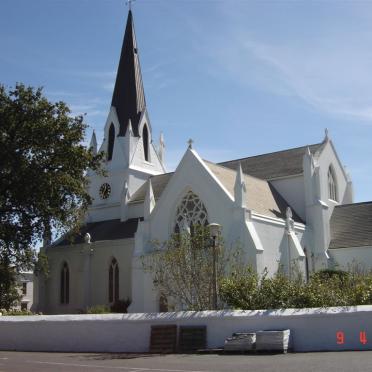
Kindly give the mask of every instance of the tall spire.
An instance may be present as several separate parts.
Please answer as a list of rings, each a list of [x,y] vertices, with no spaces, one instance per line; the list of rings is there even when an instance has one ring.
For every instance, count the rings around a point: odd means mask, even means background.
[[[125,136],[126,131],[129,119],[131,120],[133,131],[135,136],[139,135],[138,130],[138,126],[141,115],[145,109],[146,105],[143,85],[140,65],[136,40],[134,28],[132,11],[129,10],[125,32],[121,53],[111,105],[115,107],[118,116],[120,127],[119,136]]]

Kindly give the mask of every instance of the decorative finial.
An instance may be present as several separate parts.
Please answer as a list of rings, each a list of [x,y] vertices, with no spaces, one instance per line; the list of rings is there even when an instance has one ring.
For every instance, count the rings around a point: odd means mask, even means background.
[[[290,207],[288,206],[286,209],[286,227],[288,232],[290,232],[294,230],[294,223],[292,211]]]
[[[292,211],[290,207],[287,207],[286,210],[286,217],[288,220],[292,219],[293,215],[292,216]]]
[[[90,244],[91,244],[91,235],[88,233],[86,233],[84,237],[84,239],[85,243]]]
[[[188,148],[191,149],[192,149],[192,144],[195,142],[190,138],[187,143],[188,143]]]
[[[329,139],[329,133],[328,128],[325,128],[325,140],[328,141]]]
[[[137,1],[135,0],[126,0],[126,4],[129,8],[129,10],[131,10],[131,6],[132,2]]]
[[[311,153],[310,147],[308,146],[307,145],[306,154],[307,156],[311,157],[312,154]]]

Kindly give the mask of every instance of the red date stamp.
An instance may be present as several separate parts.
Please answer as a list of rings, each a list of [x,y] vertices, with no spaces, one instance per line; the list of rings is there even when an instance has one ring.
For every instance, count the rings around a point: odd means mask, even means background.
[[[337,331],[336,334],[336,343],[339,345],[343,345],[346,341],[345,333],[342,331]],[[365,332],[364,330],[359,332],[359,341],[362,345],[366,345],[368,343],[366,330]]]

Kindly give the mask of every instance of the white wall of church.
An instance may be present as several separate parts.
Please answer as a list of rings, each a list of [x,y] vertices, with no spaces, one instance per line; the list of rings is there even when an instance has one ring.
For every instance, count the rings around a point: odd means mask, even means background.
[[[41,310],[47,313],[75,313],[90,306],[100,304],[104,305],[109,303],[108,292],[108,272],[111,259],[114,258],[118,261],[119,269],[119,299],[131,298],[131,262],[134,246],[134,239],[123,239],[119,240],[94,242],[90,244],[80,244],[58,247],[51,247],[47,251],[49,261],[50,273],[49,277],[46,282],[45,292],[46,300],[46,308]],[[70,276],[69,304],[61,304],[60,300],[61,272],[62,266],[65,261],[68,264]]]
[[[306,219],[305,192],[304,187],[304,179],[303,175],[299,175],[294,177],[288,177],[274,180],[270,181],[275,188],[288,203],[291,207],[304,222]]]
[[[311,235],[308,235],[309,248],[312,256],[312,265],[315,270],[324,269],[329,264],[326,253],[330,242],[330,219],[333,212],[334,206],[341,203],[347,190],[347,178],[342,165],[336,153],[332,143],[328,138],[325,143],[320,154],[310,159],[306,154],[304,157],[304,173],[306,208],[306,220],[307,228]],[[337,186],[338,201],[331,200],[329,197],[328,178],[328,171],[330,166],[332,167]]]
[[[136,247],[135,256],[132,262],[134,268],[133,284],[134,304],[129,311],[158,311],[158,305],[154,297],[154,291],[151,278],[143,273],[138,256],[152,250],[151,240],[167,241],[174,230],[177,208],[184,196],[190,190],[198,196],[207,209],[209,223],[219,223],[222,227],[222,235],[224,239],[226,248],[241,246],[245,253],[245,258],[260,274],[266,267],[272,276],[281,265],[288,273],[288,267],[293,265],[297,262],[299,270],[305,273],[304,259],[295,252],[288,236],[284,220],[261,217],[249,217],[251,213],[236,205],[232,195],[224,188],[204,164],[194,151],[188,150],[176,171],[163,192],[162,196],[157,202],[148,219],[141,223],[136,236]],[[304,226],[296,229],[296,238],[304,248]]]
[[[255,226],[264,250],[262,253],[263,261],[263,265],[268,271],[270,277],[277,272],[279,268],[283,269],[287,274],[289,271],[288,269],[290,266],[292,273],[295,266],[303,273],[305,273],[304,260],[299,258],[291,248],[290,242],[284,223],[274,223],[262,221],[255,221]],[[302,247],[304,247],[305,241],[304,235],[302,230],[296,229],[296,235]]]
[[[344,168],[337,155],[334,149],[333,145],[331,141],[329,141],[321,153],[318,159],[318,163],[320,167],[321,193],[322,200],[328,204],[329,208],[329,217],[332,214],[334,206],[339,204],[342,202],[347,185],[347,178],[345,173]],[[329,198],[328,187],[328,170],[331,165],[334,172],[336,179],[338,198],[337,203]]]
[[[328,251],[331,257],[337,265],[335,268],[345,270],[351,270],[355,269],[364,271],[365,270],[367,271],[372,270],[372,246],[366,246],[362,247],[344,248],[336,249],[332,249]]]

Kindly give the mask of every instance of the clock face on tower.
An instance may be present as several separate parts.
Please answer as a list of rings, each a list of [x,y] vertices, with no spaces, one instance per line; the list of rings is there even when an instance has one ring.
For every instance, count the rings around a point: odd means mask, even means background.
[[[101,198],[102,199],[106,199],[110,196],[111,190],[111,186],[107,183],[103,183],[105,184],[102,184],[99,190],[99,194]]]

